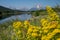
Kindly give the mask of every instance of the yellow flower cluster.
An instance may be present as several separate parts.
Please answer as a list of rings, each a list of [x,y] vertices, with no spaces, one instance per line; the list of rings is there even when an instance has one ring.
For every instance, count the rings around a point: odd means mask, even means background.
[[[20,40],[21,38],[22,33],[21,30],[22,26],[22,22],[18,21],[14,22],[13,23],[13,29],[14,27],[13,32],[14,33],[11,40],[16,40],[16,39]]]
[[[29,21],[25,20],[27,21],[24,21],[24,25],[29,25],[30,24]]]
[[[48,14],[48,18],[50,18],[50,20],[59,20],[59,17],[55,11],[53,10],[52,9],[50,6],[47,6],[46,8],[49,15]]]
[[[32,37],[37,37],[39,35],[36,33],[32,33]]]
[[[57,28],[58,22],[59,21],[51,21],[53,22],[49,22],[45,28],[44,25],[42,29],[46,29]]]
[[[31,25],[33,26],[30,26],[27,32],[27,35],[29,35],[33,37],[37,37],[38,35],[38,33],[36,33],[40,30],[36,28],[38,27]]]
[[[19,21],[15,22],[14,21],[13,26],[14,28],[18,28],[21,27],[22,23]]]
[[[29,27],[30,23],[28,20],[25,20],[24,23],[24,27],[27,28]]]
[[[41,22],[43,27],[47,27],[48,23],[49,23],[48,20],[43,18],[42,20],[41,18]]]
[[[56,12],[54,12],[50,6],[48,6],[46,7],[48,14],[48,18],[46,17],[47,18],[43,18],[40,20],[40,24],[42,25],[36,26],[29,24],[32,22],[30,22],[27,20],[26,20],[23,22],[17,21],[13,23],[13,27],[14,29],[13,30],[16,37],[16,40],[25,40],[23,39],[27,40],[50,40],[51,38],[55,39],[52,37],[56,37],[53,35],[57,35],[55,34],[60,33],[60,26],[59,21],[59,17]],[[59,40],[60,40],[60,38],[56,39]],[[20,39],[21,37],[22,39]]]
[[[57,38],[57,40],[60,40],[60,38]]]
[[[59,17],[56,12],[54,12],[50,6],[47,6],[46,8],[49,15],[47,16],[49,17],[48,20],[44,18],[42,19],[40,20],[42,21],[40,21],[43,27],[42,28],[43,33],[42,34],[41,40],[49,40],[55,35],[58,33],[60,33],[60,30],[56,28],[60,28],[59,24],[60,26],[58,19],[59,21]],[[49,30],[54,29],[51,31]],[[49,21],[50,20],[52,21]],[[45,34],[46,34],[46,35],[45,36]]]
[[[50,40],[55,34],[60,33],[60,30],[59,29],[55,29],[53,32],[46,34],[48,35],[42,36],[41,40]]]

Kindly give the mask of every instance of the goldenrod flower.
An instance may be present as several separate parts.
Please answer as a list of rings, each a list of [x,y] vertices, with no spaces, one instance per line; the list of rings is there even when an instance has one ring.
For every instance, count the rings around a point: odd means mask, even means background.
[[[55,11],[53,10],[52,9],[50,6],[47,6],[46,8],[49,15],[48,18],[51,20],[59,20],[59,17]]]
[[[15,22],[14,21],[13,26],[14,28],[18,28],[23,24],[19,21]]]
[[[39,30],[35,29],[34,28],[33,32],[37,32]]]
[[[44,17],[43,19],[41,19],[40,23],[41,21],[41,23],[45,21]]]
[[[52,32],[47,34],[46,39],[46,40],[50,40],[55,34],[60,33],[60,30],[56,29]]]
[[[46,33],[50,30],[47,29],[45,29],[44,32]]]
[[[57,27],[58,28],[60,29],[60,24],[58,24]]]
[[[57,38],[57,40],[60,40],[60,38]]]
[[[59,20],[59,16],[56,14],[53,13],[51,14],[47,17],[51,20]]]
[[[46,36],[42,36],[41,39],[41,40],[45,40],[46,38]]]
[[[58,24],[58,21],[52,21],[50,24],[50,28],[56,28]]]
[[[27,34],[31,33],[33,30],[32,28],[29,28]]]
[[[39,35],[36,33],[32,33],[32,37],[37,37]]]
[[[41,19],[41,22],[43,27],[47,27],[47,26],[49,22],[47,19]]]
[[[24,21],[24,25],[29,25],[30,24],[29,21],[25,20],[27,21]]]

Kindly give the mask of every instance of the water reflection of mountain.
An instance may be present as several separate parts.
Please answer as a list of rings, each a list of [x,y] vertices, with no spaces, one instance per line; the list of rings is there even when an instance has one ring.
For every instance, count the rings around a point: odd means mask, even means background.
[[[0,23],[3,23],[9,21],[10,23],[10,21],[18,19],[19,20],[23,20],[21,21],[25,20],[29,20],[32,16],[31,14],[22,14],[20,15],[15,15],[1,20],[0,19]]]

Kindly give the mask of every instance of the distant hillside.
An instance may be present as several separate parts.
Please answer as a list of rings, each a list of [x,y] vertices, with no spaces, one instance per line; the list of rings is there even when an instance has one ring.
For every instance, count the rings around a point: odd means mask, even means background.
[[[39,9],[36,8],[32,8],[28,11],[35,11]]]
[[[2,6],[0,6],[0,19],[8,17],[12,15],[16,15],[18,12],[20,15],[20,10],[16,10],[12,9]]]
[[[13,11],[13,10],[6,7],[0,6],[0,11]]]

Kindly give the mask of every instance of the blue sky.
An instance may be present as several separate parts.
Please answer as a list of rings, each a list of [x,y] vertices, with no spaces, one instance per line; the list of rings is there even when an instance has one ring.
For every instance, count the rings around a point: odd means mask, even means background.
[[[60,1],[60,0],[0,0],[0,5],[11,8],[15,8],[20,9],[25,7],[26,8],[31,8],[37,5],[41,5],[41,6],[45,7],[46,5],[55,6],[57,2],[59,5],[60,3],[59,4]]]

